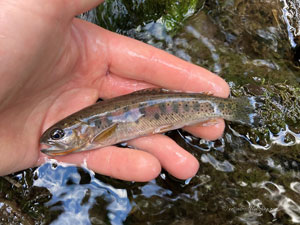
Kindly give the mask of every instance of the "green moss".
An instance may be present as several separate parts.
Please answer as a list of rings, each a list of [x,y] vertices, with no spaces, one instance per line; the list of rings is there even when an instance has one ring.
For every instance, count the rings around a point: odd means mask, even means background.
[[[278,210],[275,219],[268,210],[258,210],[259,216],[252,214],[248,206],[256,201],[269,210],[280,205],[280,200],[287,197],[296,202],[299,197],[296,191],[291,190],[291,183],[299,182],[300,163],[300,85],[300,72],[299,63],[294,63],[297,48],[292,48],[286,23],[283,19],[281,1],[253,1],[231,0],[220,1],[188,0],[150,1],[108,0],[97,8],[98,23],[105,28],[150,43],[186,60],[209,69],[224,78],[231,85],[231,96],[263,96],[263,104],[257,111],[264,122],[263,126],[251,128],[240,125],[228,123],[224,135],[215,141],[204,140],[181,131],[172,131],[167,134],[180,145],[192,153],[200,161],[200,168],[196,176],[187,184],[174,178],[163,171],[161,176],[148,183],[136,183],[117,181],[108,177],[98,175],[91,177],[81,171],[77,174],[72,173],[65,176],[82,176],[80,184],[73,184],[75,189],[79,185],[99,181],[119,189],[125,189],[132,204],[132,209],[124,224],[243,224],[247,222],[261,224],[269,224],[275,221],[281,224],[291,224],[291,218],[282,210]],[[52,196],[47,189],[34,187],[33,179],[40,179],[34,176],[34,170],[31,169],[9,176],[18,183],[0,177],[0,203],[10,206],[18,217],[40,224],[55,220],[64,208],[61,200],[57,199],[51,209],[45,204]],[[106,198],[99,194],[89,211],[91,222],[97,224],[106,224],[110,222],[107,210],[103,210],[107,205]],[[232,166],[233,170],[227,172],[216,170],[215,164],[226,162]],[[276,194],[276,185],[280,185],[286,190],[282,195]],[[201,160],[204,154],[209,154],[213,162],[208,163]],[[91,199],[88,191],[82,202],[82,207]],[[51,176],[51,183],[61,182],[56,176]],[[298,24],[294,17],[289,19],[292,24]],[[6,215],[7,222],[13,217]],[[299,38],[295,37],[295,42],[299,44]],[[248,222],[244,215],[249,215]],[[66,169],[63,173],[69,173]]]
[[[167,31],[174,32],[180,28],[184,20],[195,13],[199,8],[200,5],[203,0],[185,0],[187,1],[179,0],[166,0],[162,1],[152,0],[139,1],[121,0],[107,0],[97,8],[97,12],[98,24],[103,27],[110,30],[123,34],[130,35],[131,32],[139,26],[144,26],[149,23],[156,22],[161,23]]]
[[[290,130],[296,133],[299,133],[300,114],[300,88],[295,86],[282,83],[270,84],[263,84],[263,81],[255,84],[249,84],[241,86],[231,83],[232,92],[233,96],[245,96],[243,95],[257,96],[261,99],[263,104],[257,109],[259,116],[262,120],[263,126],[252,128],[247,128],[237,125],[233,125],[233,128],[237,130],[241,135],[247,136],[247,138],[252,144],[268,149],[271,147],[272,142],[276,141],[278,144],[287,145],[295,145],[297,137],[293,133],[289,132]]]

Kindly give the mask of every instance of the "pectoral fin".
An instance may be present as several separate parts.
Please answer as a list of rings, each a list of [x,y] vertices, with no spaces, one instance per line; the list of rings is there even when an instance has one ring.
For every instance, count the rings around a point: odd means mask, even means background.
[[[94,138],[91,143],[96,144],[98,144],[102,143],[112,135],[113,135],[117,127],[117,123],[112,124],[110,127],[109,127],[105,129],[105,130],[101,132],[96,136]]]

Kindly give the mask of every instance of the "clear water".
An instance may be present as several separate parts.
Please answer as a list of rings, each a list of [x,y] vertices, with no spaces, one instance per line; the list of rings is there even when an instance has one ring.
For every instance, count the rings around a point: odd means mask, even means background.
[[[129,26],[117,31],[163,49],[186,60],[205,67],[217,73],[229,82],[234,96],[266,94],[269,100],[262,115],[267,123],[261,128],[250,128],[228,123],[223,137],[215,141],[208,141],[194,137],[180,129],[167,134],[197,157],[200,162],[200,168],[196,176],[186,181],[177,180],[163,171],[158,178],[147,183],[123,182],[96,174],[86,169],[53,162],[49,162],[36,169],[9,176],[22,186],[18,187],[7,180],[0,180],[0,188],[6,195],[0,195],[0,213],[10,211],[29,215],[31,224],[195,224],[295,224],[300,223],[300,111],[299,107],[300,97],[300,69],[299,65],[300,27],[300,0],[254,1],[228,0],[224,1],[202,1],[198,11],[194,11],[185,18],[175,33],[166,28],[161,17],[139,24],[135,27]],[[90,21],[97,22],[95,10],[83,16]],[[22,198],[15,207],[11,202],[17,198]]]
[[[39,187],[47,188],[51,194],[51,200],[46,203],[45,206],[50,208],[51,211],[62,211],[58,217],[52,224],[84,224],[96,223],[99,219],[99,215],[103,215],[101,219],[109,220],[111,224],[121,224],[126,218],[131,209],[131,205],[128,198],[126,189],[121,189],[115,188],[110,185],[106,184],[95,178],[95,174],[91,171],[83,168],[79,171],[76,167],[54,162],[48,162],[36,169],[34,173],[38,179],[34,180],[33,185]]]

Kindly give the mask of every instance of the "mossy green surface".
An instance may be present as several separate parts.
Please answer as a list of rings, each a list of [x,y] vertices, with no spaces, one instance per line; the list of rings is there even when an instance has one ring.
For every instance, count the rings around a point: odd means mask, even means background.
[[[98,23],[105,28],[135,38],[163,49],[179,57],[217,73],[229,83],[231,88],[231,96],[258,96],[264,101],[258,112],[264,125],[252,128],[228,122],[223,137],[214,141],[208,141],[193,136],[181,130],[170,132],[166,134],[191,153],[200,161],[200,168],[196,176],[188,182],[179,181],[163,171],[160,177],[148,183],[135,183],[118,181],[99,175],[92,177],[80,171],[75,175],[81,177],[81,183],[71,183],[76,187],[99,180],[118,189],[125,189],[132,207],[123,224],[281,224],[293,224],[300,220],[299,210],[300,200],[300,84],[299,50],[300,38],[292,33],[285,20],[284,1],[246,1],[236,0],[214,1],[141,1],[109,0],[97,9]],[[17,184],[0,177],[0,203],[9,205],[18,214],[18,218],[24,217],[30,224],[35,220],[39,224],[48,223],[55,220],[62,212],[62,204],[58,201],[57,205],[47,205],[52,196],[47,189],[33,186],[34,171],[30,169],[17,174],[9,175]],[[100,207],[107,207],[108,201],[100,194],[89,211],[92,224],[110,224],[109,213]],[[90,189],[82,200],[82,205],[89,201],[91,193],[98,190]],[[290,27],[300,23],[295,17],[289,17]],[[58,182],[57,178],[53,177],[52,183]],[[288,10],[292,10],[291,0]],[[6,215],[7,222],[12,218]]]
[[[185,20],[196,12],[204,1],[194,0],[166,0],[160,1],[154,0],[147,0],[143,1],[139,0],[135,1],[127,0],[107,0],[97,8],[97,14],[98,24],[108,29],[122,34],[129,35],[132,29],[136,29],[140,26],[144,26],[150,23],[157,22],[163,25],[168,32],[175,32],[180,28]]]

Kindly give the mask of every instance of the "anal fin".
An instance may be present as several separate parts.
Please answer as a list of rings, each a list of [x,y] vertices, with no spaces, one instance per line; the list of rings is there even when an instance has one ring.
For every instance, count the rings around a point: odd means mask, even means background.
[[[153,132],[153,134],[159,133],[163,133],[171,130],[175,128],[174,127],[173,125],[166,125],[155,129]]]

